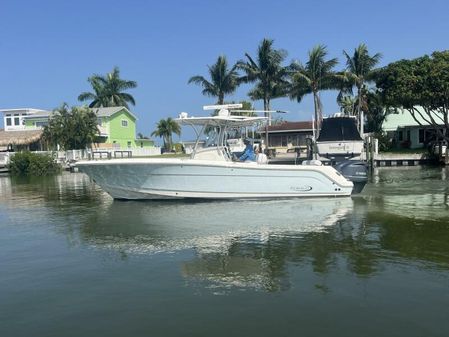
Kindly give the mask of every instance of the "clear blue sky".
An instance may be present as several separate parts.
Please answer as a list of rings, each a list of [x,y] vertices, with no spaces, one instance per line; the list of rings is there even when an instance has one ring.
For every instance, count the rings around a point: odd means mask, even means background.
[[[208,75],[206,66],[214,63],[219,54],[225,54],[232,63],[243,58],[245,52],[254,55],[260,41],[265,37],[275,39],[275,47],[288,51],[288,62],[293,59],[306,60],[307,51],[317,44],[327,44],[331,57],[338,57],[341,62],[338,68],[344,68],[342,50],[350,52],[363,41],[372,53],[380,52],[384,55],[381,65],[403,58],[412,58],[437,50],[449,49],[449,1],[343,1],[267,1],[263,0],[191,1],[99,0],[59,1],[39,0],[34,1],[0,0],[0,108],[12,108],[27,107],[52,109],[65,102],[75,106],[79,93],[90,90],[87,78],[94,73],[104,74],[119,66],[122,78],[138,81],[138,88],[130,91],[138,103],[132,109],[139,118],[138,131],[147,134],[152,133],[158,119],[177,116],[179,112],[202,113],[201,106],[213,103],[214,99],[202,96],[200,87],[186,84],[192,75]],[[312,100],[308,97],[300,104],[285,99],[273,100],[273,108],[291,111],[283,118],[291,120],[311,120],[313,108]],[[336,91],[322,94],[325,115],[338,111]],[[229,100],[245,100],[248,86],[242,86]],[[255,107],[262,108],[261,102],[256,102]]]

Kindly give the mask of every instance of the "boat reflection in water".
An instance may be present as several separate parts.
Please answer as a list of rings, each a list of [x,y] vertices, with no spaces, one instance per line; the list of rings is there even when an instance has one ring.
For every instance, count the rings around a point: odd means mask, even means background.
[[[48,231],[64,235],[66,243],[74,247],[96,248],[95,253],[105,254],[107,259],[143,257],[153,260],[152,255],[158,254],[157,260],[165,261],[169,257],[189,285],[199,289],[208,288],[216,294],[231,288],[279,291],[301,283],[301,278],[305,277],[312,281],[319,291],[333,290],[335,285],[329,278],[354,276],[364,279],[376,279],[390,269],[399,266],[410,271],[449,271],[449,255],[448,168],[442,169],[401,168],[397,169],[376,170],[372,180],[361,195],[351,198],[295,199],[290,200],[198,202],[179,201],[161,202],[116,202],[81,174],[71,174],[26,181],[4,177],[0,177],[0,224],[9,224],[12,230]]]
[[[109,207],[98,213],[82,227],[82,237],[92,245],[121,252],[122,256],[133,254],[147,254],[163,252],[176,252],[193,249],[195,256],[188,261],[181,263],[181,274],[191,282],[202,281],[210,282],[212,287],[230,287],[261,288],[273,290],[281,287],[281,281],[288,283],[288,278],[281,277],[276,270],[282,271],[288,261],[279,255],[285,251],[284,243],[288,241],[296,241],[299,246],[304,235],[323,232],[337,223],[353,210],[353,200],[349,198],[332,198],[330,199],[314,199],[267,201],[191,202],[162,202],[158,203],[126,202],[112,202]]]

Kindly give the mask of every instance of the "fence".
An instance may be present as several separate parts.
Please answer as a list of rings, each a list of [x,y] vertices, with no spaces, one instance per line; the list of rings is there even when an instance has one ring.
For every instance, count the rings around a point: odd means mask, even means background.
[[[92,153],[92,158],[96,158],[95,153],[99,153],[108,154],[107,157],[109,158],[132,157],[146,157],[150,156],[161,155],[161,147],[151,147],[149,148],[132,148],[122,149],[100,148],[96,148]]]
[[[57,151],[33,151],[34,153],[51,155],[60,164],[64,165],[78,161],[90,159],[109,158],[139,157],[145,157],[159,155],[161,154],[161,147],[152,147],[150,148],[130,148],[125,150],[105,149],[98,148],[93,151],[89,150],[79,150]],[[9,163],[10,157],[14,155],[14,152],[0,152],[0,167],[6,167]],[[103,155],[98,155],[99,152]]]

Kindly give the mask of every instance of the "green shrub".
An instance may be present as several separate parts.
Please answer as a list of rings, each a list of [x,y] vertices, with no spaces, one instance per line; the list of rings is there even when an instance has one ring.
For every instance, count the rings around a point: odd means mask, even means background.
[[[175,143],[173,146],[173,150],[177,153],[179,153],[183,152],[183,145],[180,143]]]
[[[378,140],[378,142],[379,150],[380,152],[389,151],[393,149],[393,144],[392,140],[386,133],[380,132],[379,133],[375,133],[375,138],[379,139]]]
[[[27,152],[22,152],[16,153],[10,158],[9,169],[13,175],[27,175],[42,176],[56,173],[61,170],[60,164],[59,166],[50,155],[46,154],[38,154],[26,151]]]

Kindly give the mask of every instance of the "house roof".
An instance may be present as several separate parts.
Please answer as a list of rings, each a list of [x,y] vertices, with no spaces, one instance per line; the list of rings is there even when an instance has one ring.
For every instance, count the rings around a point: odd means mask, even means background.
[[[0,129],[0,146],[6,146],[10,144],[19,145],[27,145],[37,141],[42,137],[42,130],[30,130],[24,131],[26,130],[14,131],[5,131],[2,129]]]
[[[46,110],[31,108],[14,108],[12,109],[0,109],[0,112],[7,113],[18,113],[23,112],[31,114],[33,114],[45,111]]]
[[[121,111],[121,110],[125,110],[133,117],[137,120],[137,117],[132,113],[125,107],[102,107],[100,108],[92,108],[93,111],[100,117],[109,117]]]
[[[98,108],[91,108],[93,109],[90,109],[96,113],[98,117],[109,117],[123,110],[126,110],[133,118],[137,120],[137,117],[132,113],[125,107],[102,107]],[[52,111],[46,111],[42,110],[40,111],[35,113],[31,115],[25,116],[23,117],[26,118],[30,119],[43,118],[47,118],[51,116],[54,112]]]
[[[387,115],[385,120],[382,125],[383,131],[394,131],[400,128],[417,126],[421,126],[412,116],[408,110],[403,109],[398,112],[400,113],[393,113]],[[429,125],[419,114],[415,114],[418,120],[424,125]],[[417,108],[428,120],[428,115],[424,111],[422,107],[417,107]],[[435,113],[431,113],[436,121],[440,121],[440,120]],[[440,125],[443,125],[442,121]]]
[[[313,123],[310,121],[299,121],[295,122],[289,121],[285,121],[279,124],[268,126],[268,132],[273,133],[289,132],[308,131],[312,131],[313,129]],[[264,128],[260,130],[261,134],[265,132],[265,129]]]
[[[27,118],[46,118],[50,116],[53,112],[51,111],[40,110],[40,111],[30,115],[24,116],[22,117]]]

